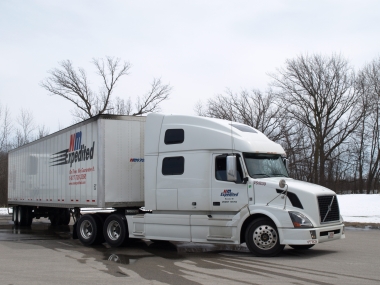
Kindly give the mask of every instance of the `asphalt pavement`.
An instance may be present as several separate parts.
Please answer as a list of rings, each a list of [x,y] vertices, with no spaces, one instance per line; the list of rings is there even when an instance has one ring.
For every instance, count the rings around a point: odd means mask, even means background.
[[[285,284],[380,284],[380,230],[365,228],[347,228],[346,239],[319,244],[313,248],[305,251],[299,251],[286,247],[281,256],[270,258],[261,258],[253,256],[244,245],[239,246],[169,242],[152,243],[148,240],[141,240],[122,248],[111,248],[106,244],[94,247],[85,247],[78,241],[71,238],[71,226],[52,227],[47,219],[35,220],[30,228],[15,227],[8,216],[0,216],[0,284],[73,284],[125,284]]]

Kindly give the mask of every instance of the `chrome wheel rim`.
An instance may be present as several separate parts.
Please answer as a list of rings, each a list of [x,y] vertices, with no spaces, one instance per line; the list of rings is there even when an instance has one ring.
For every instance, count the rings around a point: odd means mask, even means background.
[[[263,250],[269,250],[273,248],[277,243],[278,239],[278,235],[275,229],[272,227],[268,225],[263,225],[256,228],[253,234],[253,240],[255,245],[259,248]]]
[[[84,239],[88,239],[92,236],[93,232],[93,228],[91,223],[90,222],[86,220],[87,221],[83,221],[80,226],[80,231],[81,235]]]
[[[114,241],[118,240],[120,238],[120,234],[121,230],[120,225],[117,221],[114,220],[109,223],[108,222],[107,229],[107,234],[110,239]]]

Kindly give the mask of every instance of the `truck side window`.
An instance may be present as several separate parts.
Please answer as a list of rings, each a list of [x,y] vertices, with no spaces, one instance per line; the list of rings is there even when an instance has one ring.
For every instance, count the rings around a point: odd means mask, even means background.
[[[179,144],[184,142],[184,130],[182,129],[167,129],[165,133],[164,143],[167,144]]]
[[[184,157],[167,157],[163,159],[162,166],[162,174],[165,175],[182,175],[184,172]]]
[[[226,155],[220,155],[216,157],[215,162],[215,178],[218,180],[223,181],[227,181],[226,166]],[[240,161],[237,157],[237,178],[236,183],[242,183],[242,176],[243,178],[242,170],[240,162]]]

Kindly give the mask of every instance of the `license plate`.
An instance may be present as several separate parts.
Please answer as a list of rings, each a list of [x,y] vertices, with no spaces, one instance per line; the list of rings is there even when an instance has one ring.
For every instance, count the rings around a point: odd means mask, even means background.
[[[334,238],[334,232],[328,232],[328,238]]]

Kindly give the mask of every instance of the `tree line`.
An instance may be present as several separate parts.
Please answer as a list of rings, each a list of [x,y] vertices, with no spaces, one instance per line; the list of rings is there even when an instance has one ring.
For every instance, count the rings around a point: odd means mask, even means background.
[[[302,55],[286,60],[284,66],[269,74],[271,81],[266,91],[256,90],[243,90],[237,93],[229,90],[210,99],[206,102],[198,102],[194,111],[199,115],[236,121],[252,126],[283,146],[286,151],[289,162],[290,177],[301,180],[323,185],[339,193],[376,193],[379,188],[380,168],[380,103],[380,58],[375,59],[357,71],[350,65],[348,59],[336,54],[329,56],[316,54],[312,55]]]
[[[380,90],[380,56],[357,71],[351,66],[349,60],[340,55],[334,54],[330,56],[315,54],[302,55],[286,60],[285,65],[269,75],[271,80],[266,91],[257,89],[245,90],[236,93],[229,89],[223,94],[219,94],[204,102],[198,102],[194,109],[198,115],[240,122],[252,126],[283,146],[289,160],[289,173],[292,178],[323,185],[339,193],[372,193],[378,191],[380,174],[380,110],[379,106]],[[160,110],[160,103],[169,98],[172,88],[169,84],[164,84],[160,78],[154,78],[145,94],[136,97],[133,103],[130,97],[126,98],[112,96],[120,79],[128,75],[132,64],[118,58],[92,59],[100,84],[94,89],[89,82],[87,72],[82,68],[75,69],[70,59],[58,63],[58,67],[48,70],[48,77],[40,82],[40,86],[51,95],[59,96],[73,104],[72,114],[76,123],[100,114],[110,114],[139,116]],[[22,109],[13,121],[8,108],[0,105],[0,206],[7,204],[7,183],[8,151],[49,134],[49,130],[44,126],[36,125],[31,111]]]

